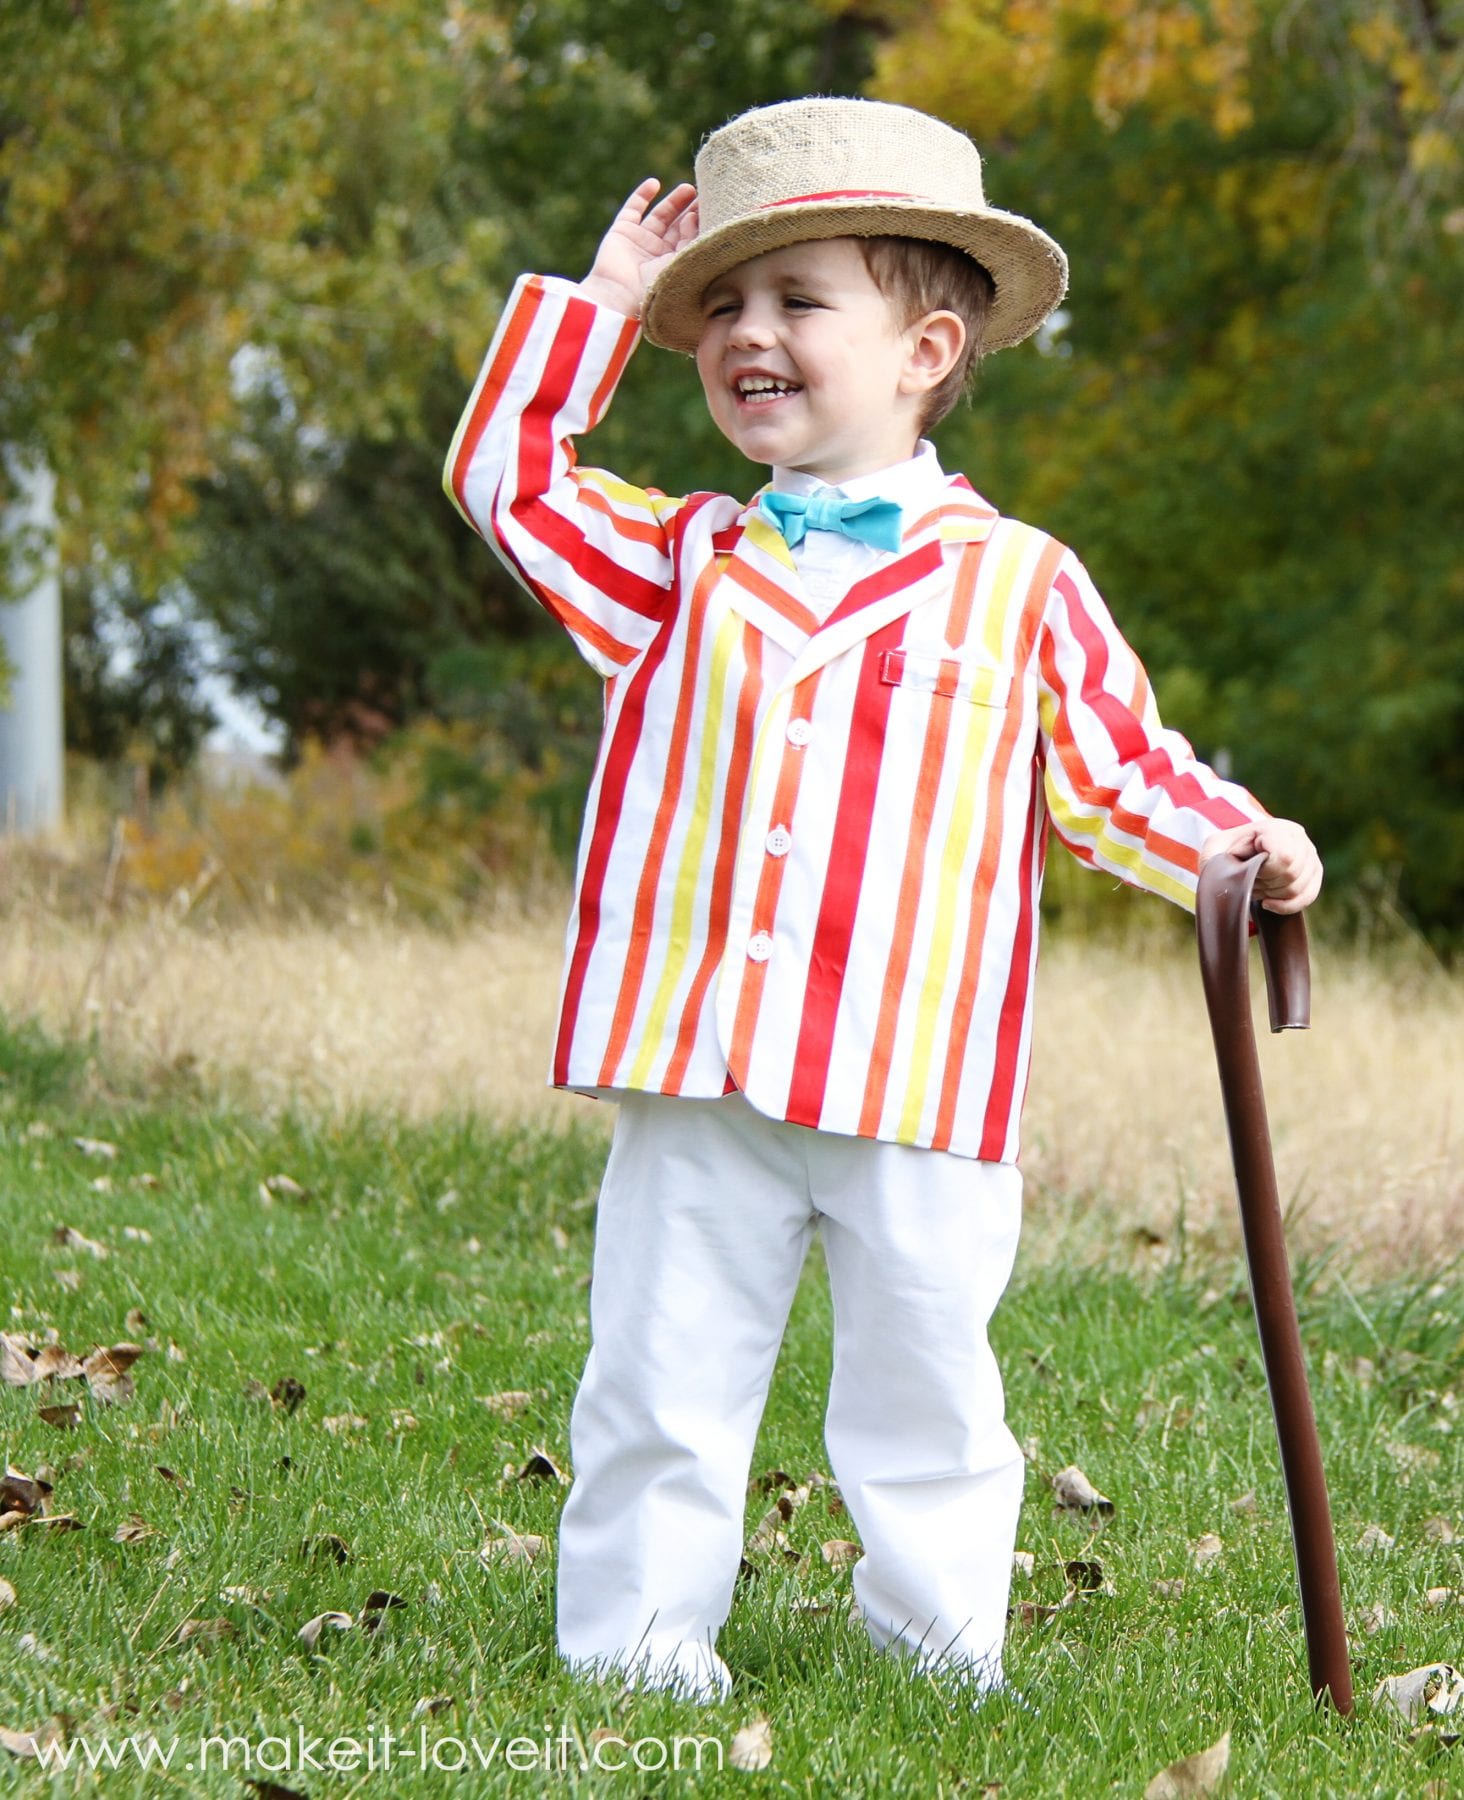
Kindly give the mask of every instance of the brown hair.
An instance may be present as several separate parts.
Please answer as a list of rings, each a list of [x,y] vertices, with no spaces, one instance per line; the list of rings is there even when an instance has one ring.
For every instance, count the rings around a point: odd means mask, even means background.
[[[857,239],[868,273],[897,315],[901,329],[932,311],[947,310],[956,313],[966,327],[965,345],[955,365],[942,382],[927,395],[921,419],[922,433],[941,421],[957,405],[979,361],[986,315],[995,296],[995,282],[983,265],[955,247],[934,241],[896,236],[872,236]]]

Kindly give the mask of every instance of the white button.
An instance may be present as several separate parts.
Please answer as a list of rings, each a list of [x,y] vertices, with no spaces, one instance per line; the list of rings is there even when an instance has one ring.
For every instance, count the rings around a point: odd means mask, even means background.
[[[786,827],[780,825],[775,827],[767,834],[765,845],[767,853],[775,857],[784,857],[792,847],[792,836]]]
[[[799,717],[791,720],[786,729],[786,736],[789,743],[801,747],[809,743],[813,734],[813,729],[809,720],[805,718]]]
[[[750,960],[760,963],[765,962],[771,957],[773,946],[772,937],[766,933],[757,933],[750,939],[747,948],[747,954]]]

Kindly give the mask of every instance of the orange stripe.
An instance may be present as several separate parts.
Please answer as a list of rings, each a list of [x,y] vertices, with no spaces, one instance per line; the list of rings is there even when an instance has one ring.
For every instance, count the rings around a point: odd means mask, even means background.
[[[910,965],[930,830],[944,762],[952,714],[950,706],[930,708],[900,889],[857,1135],[876,1137],[884,1108],[901,1002]],[[960,563],[946,627],[946,642],[952,645],[963,643],[969,621],[983,544],[968,546]]]
[[[739,558],[734,560],[728,570],[730,578],[773,607],[807,634],[812,635],[820,623],[814,612],[800,603],[784,589],[760,574]]]
[[[610,660],[623,666],[634,660],[637,651],[616,639],[566,599],[536,579],[532,584],[533,591],[541,598],[546,606],[569,631],[582,638]]]
[[[579,484],[577,492],[578,503],[609,518],[615,527],[617,535],[628,540],[648,544],[664,552],[666,545],[666,529],[660,524],[627,517],[619,512],[600,490],[585,480]]]
[[[752,963],[746,972],[738,1004],[728,1058],[729,1070],[740,1087],[744,1086],[768,964]],[[774,798],[773,823],[791,824],[806,754],[805,748],[785,744]],[[754,907],[753,931],[767,930],[773,921],[786,858],[767,857],[764,864]],[[789,718],[809,718],[822,669],[809,676],[795,688]]]
[[[977,992],[980,966],[1003,832],[1002,795],[1017,733],[1026,708],[1013,705],[1008,709],[990,771],[987,788],[982,847],[974,881],[967,937],[947,1041],[945,1065],[932,1147],[943,1150],[951,1144],[958,1095]],[[1049,538],[1039,558],[1025,598],[1013,661],[1019,679],[1029,661],[1042,613],[1066,546]]]
[[[725,952],[732,883],[758,703],[762,693],[762,634],[746,625],[743,640],[747,666],[737,701],[735,726],[724,790],[722,828],[713,873],[704,953],[689,989],[675,1046],[661,1089],[669,1094],[678,1092],[691,1056],[705,994]]]
[[[693,590],[681,678],[662,793],[650,835],[637,892],[624,970],[598,1079],[600,1084],[613,1087],[618,1066],[628,1042],[654,935],[656,902],[669,839],[681,791],[692,724],[699,709],[694,705],[698,681],[698,666],[708,593],[721,575],[716,558],[705,567]]]
[[[504,330],[497,354],[480,387],[470,420],[462,434],[452,476],[452,489],[460,510],[482,537],[488,535],[467,510],[463,489],[467,471],[490,416],[496,407],[531,329],[544,296],[542,286],[529,285]]]
[[[586,429],[592,429],[597,424],[622,373],[636,342],[639,321],[627,317],[612,357],[604,375],[591,397]]]

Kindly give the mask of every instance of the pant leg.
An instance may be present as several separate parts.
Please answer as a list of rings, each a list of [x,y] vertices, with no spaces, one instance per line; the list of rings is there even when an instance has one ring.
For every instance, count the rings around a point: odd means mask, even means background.
[[[1011,1566],[1024,1474],[1023,1456],[1005,1422],[1000,1374],[987,1340],[987,1323],[1012,1271],[1020,1223],[1021,1178],[1017,1169],[909,1147],[824,1138],[814,1187],[834,1303],[835,1349],[826,1437],[834,1472],[864,1548],[852,1580],[867,1629],[876,1644],[955,1667],[983,1687],[999,1685]]]
[[[757,1429],[813,1224],[803,1163],[784,1126],[762,1118],[738,1094],[707,1102],[633,1093],[624,1097],[599,1201],[590,1303],[592,1345],[570,1420],[574,1482],[561,1519],[558,1549],[558,1640],[562,1655],[576,1667],[621,1668],[650,1685],[682,1687],[704,1698],[727,1692],[731,1679],[713,1644],[729,1609],[742,1549],[746,1485]]]

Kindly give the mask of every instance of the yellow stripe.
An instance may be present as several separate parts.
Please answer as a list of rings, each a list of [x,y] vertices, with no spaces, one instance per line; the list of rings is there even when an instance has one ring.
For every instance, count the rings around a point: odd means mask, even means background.
[[[728,665],[743,628],[740,615],[728,609],[714,639],[701,737],[701,754],[694,799],[675,882],[663,968],[642,1034],[642,1046],[626,1082],[632,1088],[643,1088],[659,1052],[669,1010],[688,957],[691,941],[692,918],[717,786],[718,751],[726,694]]]
[[[918,1010],[906,1093],[896,1136],[906,1144],[917,1140],[935,1047],[939,1009],[950,967],[958,910],[963,898],[959,877],[965,862],[975,818],[979,772],[987,750],[1000,726],[1000,716],[975,705],[963,708],[969,719],[960,775],[941,861],[936,915]],[[991,661],[999,661],[1003,655],[1007,617],[1019,568],[1032,537],[1024,530],[1009,531],[994,578],[983,626],[983,645]]]
[[[1174,901],[1192,913],[1195,909],[1194,891],[1186,883],[1166,873],[1162,865],[1146,855],[1140,847],[1128,844],[1112,836],[1104,824],[1077,812],[1053,780],[1049,780],[1045,787],[1048,809],[1061,835],[1071,841],[1084,842],[1111,862],[1131,871],[1137,884]]]
[[[577,467],[575,471],[576,479],[582,483],[593,487],[607,499],[632,508],[641,513],[649,511],[658,519],[662,519],[668,511],[674,512],[683,504],[682,500],[659,494],[653,494],[605,471],[593,468]]]

